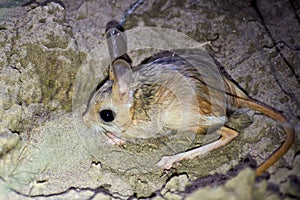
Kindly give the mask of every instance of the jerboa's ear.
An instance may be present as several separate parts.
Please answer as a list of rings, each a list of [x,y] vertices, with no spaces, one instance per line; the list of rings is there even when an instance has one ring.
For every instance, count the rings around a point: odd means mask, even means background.
[[[117,94],[121,100],[125,100],[128,99],[129,92],[131,85],[132,79],[132,75],[131,66],[129,63],[122,59],[118,59],[114,61],[111,66],[112,67],[113,77],[112,77],[114,82],[113,89],[113,93]]]

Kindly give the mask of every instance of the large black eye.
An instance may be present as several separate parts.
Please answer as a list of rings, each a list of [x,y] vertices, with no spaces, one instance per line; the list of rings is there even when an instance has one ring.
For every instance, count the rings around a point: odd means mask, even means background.
[[[115,118],[115,114],[112,110],[108,109],[103,109],[105,110],[101,110],[99,113],[101,119],[105,122],[112,122]]]

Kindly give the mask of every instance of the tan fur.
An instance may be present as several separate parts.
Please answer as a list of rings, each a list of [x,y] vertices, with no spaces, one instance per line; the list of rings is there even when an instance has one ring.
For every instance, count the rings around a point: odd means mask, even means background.
[[[227,144],[239,135],[237,132],[229,128],[221,127],[226,117],[226,112],[232,108],[248,107],[258,111],[272,118],[280,123],[284,127],[287,137],[283,145],[266,161],[257,169],[256,174],[260,175],[286,153],[294,141],[294,132],[292,127],[283,115],[271,108],[261,105],[247,97],[239,88],[225,77],[215,81],[223,81],[225,86],[225,91],[216,89],[206,84],[204,79],[197,69],[181,58],[172,56],[155,60],[152,62],[137,67],[132,70],[132,80],[126,80],[116,71],[110,76],[111,80],[108,81],[94,94],[84,115],[84,121],[87,126],[96,126],[106,134],[113,141],[118,144],[138,138],[148,138],[165,136],[170,130],[179,134],[190,132],[205,134],[209,126],[220,126],[218,132],[222,135],[220,139],[210,144],[186,152],[171,156],[164,156],[157,166],[169,169],[174,163],[184,159],[191,159]],[[99,112],[103,109],[112,109],[116,114],[114,121],[107,123],[100,119]],[[221,104],[213,105],[211,99],[217,100]],[[122,73],[126,72],[127,66],[123,66]],[[122,85],[122,90],[118,89],[117,85]],[[225,105],[222,101],[225,94]],[[129,88],[126,93],[123,88]],[[122,61],[121,64],[117,67],[122,68]]]

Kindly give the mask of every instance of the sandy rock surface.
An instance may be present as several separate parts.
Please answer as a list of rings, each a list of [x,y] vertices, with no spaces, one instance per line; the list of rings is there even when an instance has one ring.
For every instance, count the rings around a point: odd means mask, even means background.
[[[83,124],[81,117],[92,90],[106,77],[109,59],[105,42],[105,24],[112,19],[120,19],[125,11],[135,1],[81,1],[77,0],[47,1],[20,1],[0,0],[0,199],[134,199],[142,197],[154,199],[233,199],[300,199],[300,158],[299,154],[300,108],[300,4],[296,1],[225,1],[200,1],[196,0],[176,1],[148,0],[127,19],[124,29],[129,30],[128,40],[133,44],[131,54],[135,66],[158,49],[133,49],[146,44],[151,48],[168,46],[173,48],[210,42],[205,48],[208,52],[231,78],[237,82],[250,96],[279,110],[294,124],[296,131],[296,142],[289,152],[272,167],[268,171],[263,177],[256,178],[252,169],[269,156],[281,143],[285,136],[280,127],[272,120],[253,111],[243,110],[234,112],[227,125],[239,131],[240,136],[224,148],[211,152],[208,156],[188,161],[182,161],[167,173],[153,166],[165,154],[166,146],[178,152],[217,137],[195,136],[193,145],[188,138],[178,136],[173,140],[150,140],[138,146],[130,145],[123,149],[105,144],[104,138],[96,139],[97,135],[92,135]],[[164,42],[157,40],[157,32],[152,32],[145,27],[167,28],[160,38],[165,38]]]

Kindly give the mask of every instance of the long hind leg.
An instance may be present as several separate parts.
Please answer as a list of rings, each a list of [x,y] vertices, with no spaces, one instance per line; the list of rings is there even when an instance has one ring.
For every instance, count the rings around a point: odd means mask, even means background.
[[[166,169],[170,169],[175,162],[178,162],[185,159],[193,159],[198,156],[207,154],[209,152],[215,149],[217,149],[223,146],[224,146],[230,142],[235,138],[238,136],[238,132],[232,129],[226,127],[222,127],[217,131],[220,135],[221,133],[221,138],[216,141],[186,152],[175,154],[177,155],[169,156],[163,156],[162,159],[155,165],[158,167]]]

